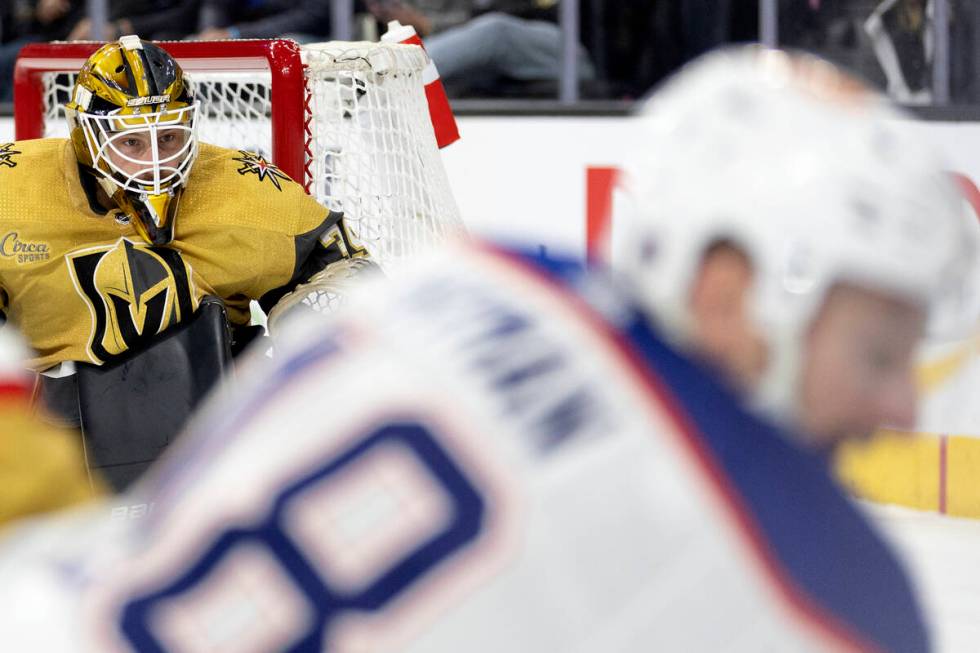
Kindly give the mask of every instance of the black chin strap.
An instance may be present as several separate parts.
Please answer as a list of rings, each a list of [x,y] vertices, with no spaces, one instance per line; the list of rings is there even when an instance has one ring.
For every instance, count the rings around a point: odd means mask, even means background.
[[[134,201],[133,205],[138,214],[138,218],[143,228],[145,229],[151,244],[157,246],[168,244],[172,239],[172,230],[169,225],[164,230],[157,227],[142,204]]]
[[[127,191],[127,198],[142,228],[146,231],[146,236],[151,244],[157,246],[168,244],[173,240],[177,208],[179,204],[181,193],[177,192],[168,207],[168,215],[164,217],[165,227],[157,227],[149,210],[144,203],[135,199]]]

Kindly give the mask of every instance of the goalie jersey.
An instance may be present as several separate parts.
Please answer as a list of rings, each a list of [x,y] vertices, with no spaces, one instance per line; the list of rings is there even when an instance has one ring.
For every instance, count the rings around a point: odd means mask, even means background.
[[[173,450],[131,493],[99,510],[21,529],[0,545],[0,636],[12,650],[77,651],[393,651],[436,653],[522,651],[598,652],[926,651],[929,643],[907,580],[891,554],[829,478],[824,461],[796,448],[791,437],[745,413],[727,389],[663,341],[637,310],[600,281],[576,294],[538,263],[490,248],[445,252],[387,287],[366,286],[328,328],[318,319],[285,323],[275,362],[254,354],[240,369],[241,386],[226,387]]]
[[[178,208],[173,242],[163,247],[148,246],[119,211],[106,212],[91,199],[93,180],[79,170],[70,142],[59,138],[0,144],[0,306],[9,320],[20,328],[38,355],[30,364],[40,371],[67,360],[101,364],[138,347],[191,315],[204,295],[216,295],[224,301],[232,323],[247,324],[250,299],[260,300],[266,310],[281,296],[335,260],[363,253],[352,245],[339,214],[331,214],[276,167],[255,154],[203,144]]]

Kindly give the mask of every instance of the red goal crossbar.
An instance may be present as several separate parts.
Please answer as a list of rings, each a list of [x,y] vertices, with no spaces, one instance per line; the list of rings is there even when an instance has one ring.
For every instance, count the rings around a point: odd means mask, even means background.
[[[271,121],[272,160],[275,164],[293,179],[306,180],[307,124],[307,100],[305,76],[300,47],[294,41],[283,39],[267,40],[201,41],[173,41],[157,43],[176,58],[186,72],[215,70],[230,71],[268,71],[271,75],[272,110]],[[48,73],[77,72],[88,57],[103,44],[98,42],[29,44],[22,49],[16,63],[14,75],[14,109],[15,137],[19,140],[43,137],[45,112],[43,74]]]

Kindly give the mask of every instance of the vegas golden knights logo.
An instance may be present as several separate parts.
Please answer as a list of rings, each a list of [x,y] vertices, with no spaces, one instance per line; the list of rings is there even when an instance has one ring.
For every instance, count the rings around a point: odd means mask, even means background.
[[[154,247],[121,239],[115,244],[85,249],[68,255],[69,266],[76,288],[88,305],[94,318],[88,351],[95,362],[103,363],[126,352],[146,345],[167,328],[190,317],[196,307],[196,300],[192,291],[189,270],[177,251],[163,247]]]

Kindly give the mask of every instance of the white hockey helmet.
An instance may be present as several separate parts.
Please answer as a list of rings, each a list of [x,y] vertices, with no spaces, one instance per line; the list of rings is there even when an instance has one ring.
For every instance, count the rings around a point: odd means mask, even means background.
[[[803,334],[834,283],[847,282],[902,297],[944,316],[976,322],[978,309],[964,300],[978,296],[966,287],[979,281],[976,264],[980,227],[933,151],[915,137],[908,121],[880,97],[821,59],[751,46],[720,51],[690,65],[647,102],[636,124],[638,148],[626,169],[627,201],[615,222],[613,264],[634,287],[637,296],[675,338],[683,339],[688,332],[688,298],[693,277],[708,247],[719,242],[732,242],[748,255],[755,271],[751,313],[770,348],[768,368],[755,397],[775,417],[794,417],[797,411]]]

